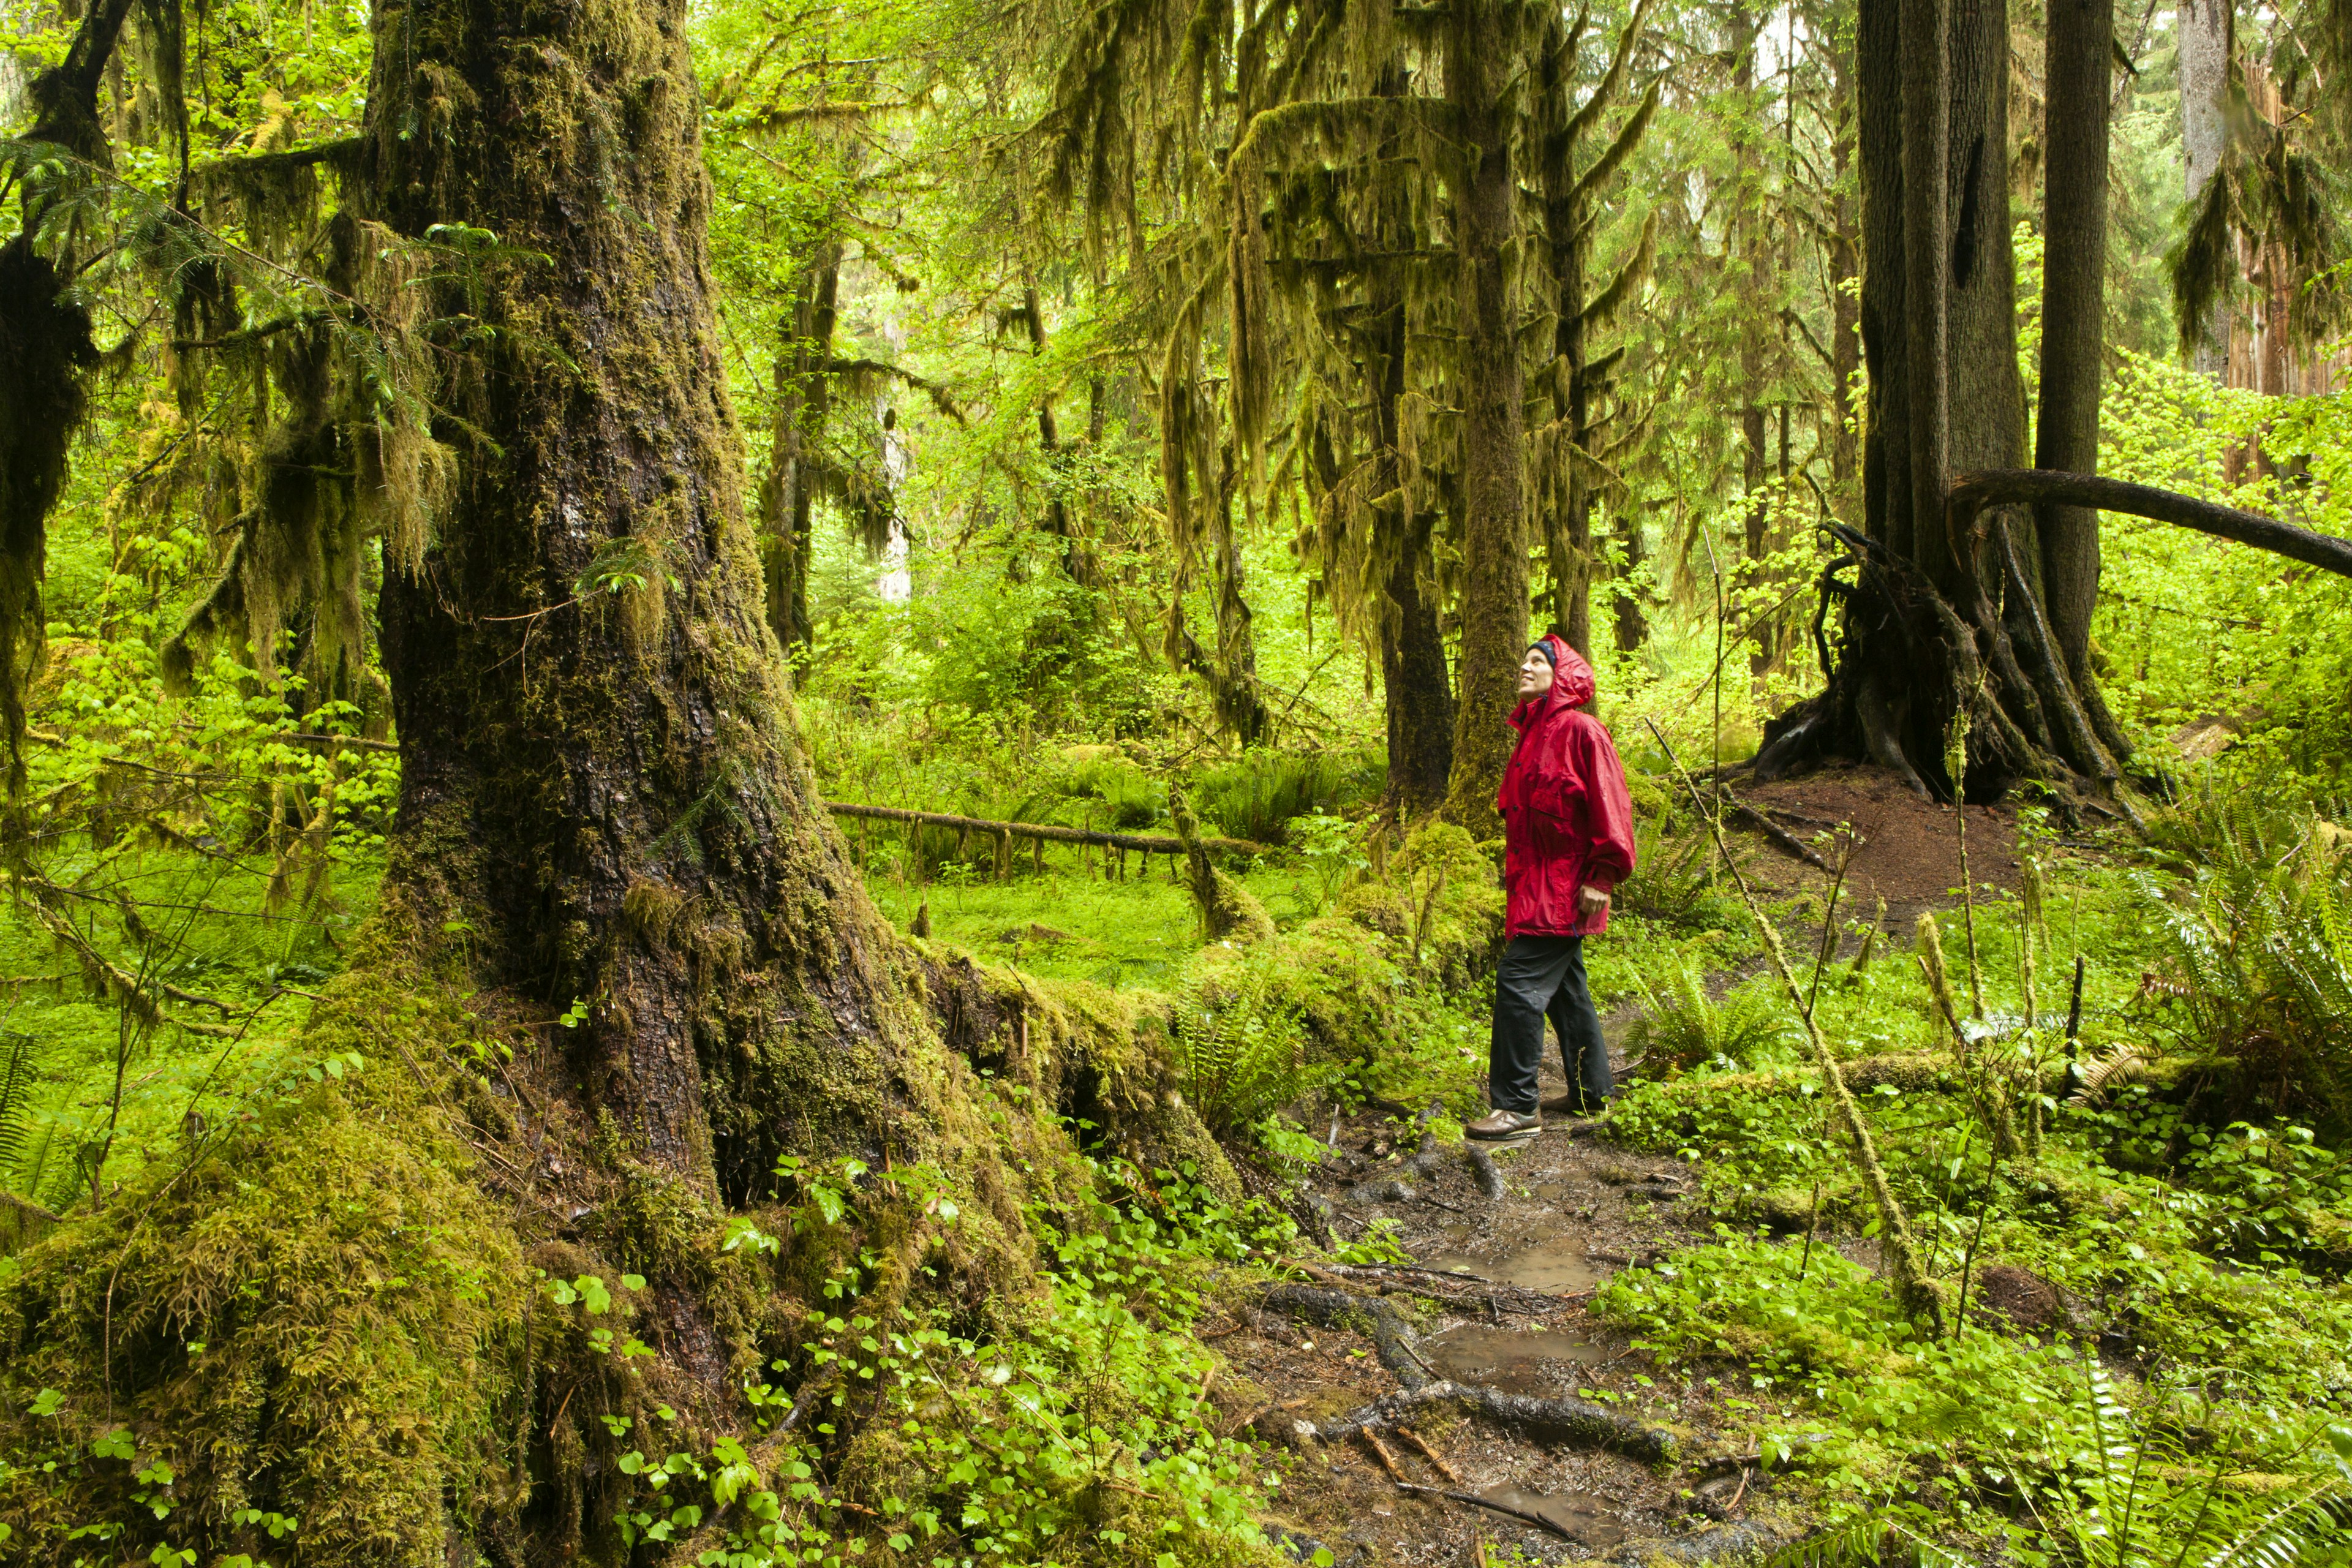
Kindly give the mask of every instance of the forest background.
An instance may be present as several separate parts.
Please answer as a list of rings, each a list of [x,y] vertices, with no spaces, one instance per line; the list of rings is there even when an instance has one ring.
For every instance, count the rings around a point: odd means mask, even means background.
[[[1869,422],[1862,338],[1864,246],[1853,6],[1641,4],[1559,16],[1515,47],[1494,99],[1521,118],[1481,132],[1434,68],[1332,72],[1349,26],[1312,8],[709,5],[684,16],[698,94],[691,147],[709,178],[706,276],[758,556],[760,613],[786,661],[816,792],[830,800],[1084,829],[1191,837],[1202,827],[1262,847],[1223,871],[1112,846],[1011,845],[845,820],[857,876],[889,923],[984,956],[989,1009],[1036,977],[1105,1063],[1177,996],[1156,1047],[1237,1158],[1304,1160],[1291,1123],[1267,1121],[1305,1094],[1402,1102],[1473,1094],[1487,835],[1455,736],[1486,749],[1465,646],[1492,633],[1478,569],[1481,462],[1459,350],[1480,331],[1525,376],[1496,417],[1527,482],[1522,577],[1534,624],[1583,646],[1667,874],[1602,984],[1649,996],[1686,963],[1738,957],[1739,924],[1668,758],[1736,764],[1820,689],[1846,545],[1822,524],[1863,528]],[[515,279],[562,268],[530,237],[458,214],[398,237],[353,212],[372,70],[383,71],[388,12],[226,1],[16,10],[0,55],[0,121],[50,133],[10,144],[0,289],[45,289],[95,321],[90,351],[49,377],[33,331],[13,316],[0,636],[12,749],[0,1174],[9,1196],[11,1524],[59,1562],[301,1536],[289,1505],[338,1461],[269,1426],[199,1366],[185,1257],[132,1277],[149,1403],[115,1410],[116,1293],[142,1208],[198,1170],[224,1129],[282,1125],[349,1080],[411,1074],[428,1103],[449,1074],[509,1106],[535,1082],[522,1064],[602,1026],[625,987],[479,985],[515,933],[459,901],[399,916],[433,939],[434,984],[364,993],[436,1044],[423,1059],[310,1008],[381,942],[378,898],[398,833],[402,745],[377,607],[486,481],[457,446],[506,457],[502,427],[453,390],[499,355],[577,371],[559,329],[494,307]],[[2345,117],[2330,88],[2344,19],[2322,9],[2116,13],[2100,342],[2098,472],[2352,536],[2352,410],[2339,386]],[[2145,802],[2196,771],[2209,802],[2243,792],[2303,814],[2312,837],[2352,768],[2352,605],[2340,579],[2155,522],[2109,514],[2088,655]],[[753,1371],[797,1339],[719,1273],[758,1255],[796,1273],[772,1289],[804,1306],[877,1286],[881,1204],[859,1231],[856,1173],[754,1138],[753,1177],[720,1169],[711,1212],[643,1218],[644,1236],[531,1235],[525,1297],[576,1315],[580,1354],[656,1359],[643,1338],[614,1339],[608,1279],[733,1304],[709,1310]],[[838,1479],[842,1458],[721,1436],[755,1415],[693,1411],[693,1518],[630,1502],[617,1479],[531,1513],[581,1441],[526,1373],[496,1394],[544,1428],[496,1484],[475,1458],[418,1460],[394,1493],[486,1539],[513,1530],[645,1553],[724,1514],[746,1487],[835,1542],[780,1477],[801,1462]],[[481,1412],[449,1401],[447,1360],[517,1358],[489,1285],[455,1268],[404,1312],[362,1318],[352,1407],[432,1430],[420,1447],[477,1454]],[[2019,429],[2032,428],[2042,365],[2045,19],[2031,3],[2006,16],[2004,184],[2013,214]],[[505,616],[527,682],[543,617],[593,619],[632,648],[694,596],[688,530],[640,528],[582,558],[568,594]],[[1287,1245],[1238,1240],[1238,1191],[1204,1191],[1160,1239],[1059,1305],[1073,1319],[1127,1312],[1121,1267],[1156,1273]],[[1275,1082],[1234,1087],[1186,1010],[1308,1034]],[[625,169],[656,106],[551,163],[601,162],[599,220],[653,231]],[[1346,913],[1411,953],[1377,980],[1406,999],[1363,1004],[1315,922]],[[1173,1500],[1192,1552],[1252,1545],[1242,1505],[1186,1480],[1134,1475]],[[1444,162],[1460,141],[1498,137],[1523,153],[1518,183],[1482,218]],[[1088,1230],[1089,1202],[1134,1210],[1123,1177],[1034,1194],[1009,1228]],[[320,1507],[314,1537],[416,1549],[415,1525],[370,1503]],[[226,1300],[266,1275],[299,1298],[303,1272],[337,1255],[204,1258]],[[929,1479],[899,1505],[955,1525],[963,1452],[900,1461]],[[624,1435],[668,1403],[586,1405],[584,1442],[642,1456]],[[79,71],[95,119],[68,126],[35,84]],[[592,1163],[625,1186],[635,1168],[592,1117],[576,1133]],[[1268,972],[1221,974],[1217,949],[1263,934]],[[422,94],[393,135],[432,140],[441,100]],[[69,403],[70,460],[42,466],[41,435]],[[1037,1480],[1021,1530],[1085,1478]],[[677,910],[628,906],[632,930],[684,931]],[[656,847],[719,793],[680,795]],[[101,1267],[100,1300],[43,1271]],[[429,1346],[387,1372],[377,1332]],[[739,1510],[729,1550],[776,1549]],[[1498,296],[1465,258],[1509,258]],[[2116,891],[2119,933],[2154,920]],[[2296,863],[2276,842],[2245,851],[2271,868]]]

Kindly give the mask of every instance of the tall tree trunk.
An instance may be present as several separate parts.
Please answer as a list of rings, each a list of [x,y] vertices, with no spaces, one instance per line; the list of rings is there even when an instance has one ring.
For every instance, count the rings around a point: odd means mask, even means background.
[[[46,628],[43,595],[47,519],[65,485],[70,445],[88,406],[83,375],[98,360],[90,307],[72,286],[77,259],[69,244],[62,256],[45,256],[37,248],[49,199],[30,170],[19,167],[14,183],[23,207],[16,233],[0,246],[0,741],[5,744],[8,795],[24,789],[25,697],[45,658]],[[65,58],[36,78],[28,91],[37,120],[25,133],[28,142],[56,143],[100,168],[110,167],[110,145],[98,117],[98,87],[115,52],[131,0],[100,0],[83,10]]]
[[[371,215],[412,237],[442,223],[485,226],[539,263],[485,262],[480,309],[502,336],[446,395],[467,424],[444,431],[460,454],[454,498],[415,571],[387,572],[380,616],[404,763],[383,911],[396,940],[463,957],[480,979],[550,1008],[584,1001],[588,1017],[568,1041],[584,1096],[643,1159],[698,1187],[740,1198],[764,1191],[779,1152],[867,1142],[906,1096],[889,1065],[916,1026],[893,973],[890,939],[828,823],[800,742],[741,500],[734,424],[714,339],[698,95],[685,39],[685,0],[629,0],[584,28],[562,7],[520,11],[498,0],[415,0],[380,5],[361,175]]]
[[[1402,422],[1410,348],[1409,312],[1400,291],[1383,279],[1373,286],[1377,348],[1370,363],[1374,437],[1379,448],[1376,494],[1395,497],[1393,523],[1385,508],[1376,508],[1377,525],[1396,529],[1379,621],[1388,753],[1387,793],[1389,808],[1409,820],[1438,808],[1444,800],[1453,755],[1454,707],[1440,624],[1430,546],[1431,519],[1417,512],[1404,484],[1401,460]]]
[[[2050,0],[2046,56],[2045,270],[2034,466],[2086,474],[2096,472],[2104,336],[2109,83],[2113,48],[2113,0]],[[2050,506],[2037,509],[2044,589],[2052,629],[2076,682],[2088,681],[2088,646],[2101,567],[2097,513],[2082,508]]]
[[[1457,0],[1448,12],[1444,66],[1446,99],[1460,119],[1464,168],[1455,209],[1464,504],[1461,677],[1446,816],[1483,834],[1496,825],[1495,796],[1514,740],[1507,720],[1516,704],[1517,670],[1528,643],[1528,598],[1522,443],[1523,378],[1512,268],[1516,189],[1508,110],[1506,11],[1499,0]]]
[[[1832,401],[1834,427],[1831,434],[1832,489],[1841,508],[1851,509],[1856,500],[1860,471],[1855,373],[1860,368],[1859,303],[1853,288],[1859,274],[1859,237],[1856,227],[1856,203],[1847,191],[1855,150],[1855,120],[1852,63],[1843,49],[1832,51],[1832,121],[1833,205],[1826,260],[1831,294],[1832,333],[1830,366],[1834,384]]]
[[[1538,62],[1544,132],[1540,169],[1555,317],[1551,373],[1555,417],[1564,420],[1570,441],[1580,454],[1590,437],[1590,390],[1584,379],[1589,352],[1584,317],[1592,227],[1581,221],[1584,204],[1577,200],[1576,138],[1567,128],[1572,121],[1570,98],[1582,28],[1580,15],[1575,23],[1549,31]],[[1562,472],[1554,475],[1540,500],[1550,584],[1549,620],[1580,653],[1591,656],[1590,600],[1591,572],[1590,481],[1585,462],[1572,453]]]
[[[1747,568],[1742,580],[1752,586],[1763,583],[1763,560],[1771,548],[1766,481],[1768,473],[1768,412],[1761,400],[1768,374],[1761,331],[1743,332],[1740,348],[1740,383],[1746,401],[1741,409],[1743,546]],[[1753,316],[1759,316],[1772,291],[1769,245],[1761,211],[1763,178],[1748,137],[1738,141],[1738,180],[1754,188],[1753,201],[1743,192],[1735,243]],[[1743,9],[1734,22],[1741,39],[1733,80],[1742,117],[1752,118],[1757,111],[1755,58],[1763,18]],[[1770,668],[1773,657],[1770,627],[1759,625],[1755,628],[1756,648],[1750,656],[1751,674],[1760,677]]]
[[[2181,102],[2186,201],[2194,209],[2219,172],[2227,137],[2224,102],[2231,48],[2234,0],[2183,0],[2177,12],[2179,41],[2178,72]],[[2226,294],[2215,302],[2210,321],[2205,324],[2192,360],[2195,369],[2219,382],[2226,378],[2230,331],[2230,304]]]
[[[776,361],[769,468],[758,493],[759,539],[765,588],[765,614],[772,632],[788,655],[808,648],[814,638],[806,592],[813,555],[812,513],[824,458],[814,449],[823,437],[831,406],[831,363],[836,322],[841,245],[838,240],[824,241],[800,281]]]

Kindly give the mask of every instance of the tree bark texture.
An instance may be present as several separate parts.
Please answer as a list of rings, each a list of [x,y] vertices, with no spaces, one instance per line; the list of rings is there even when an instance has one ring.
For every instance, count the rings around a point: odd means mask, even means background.
[[[387,572],[380,619],[404,758],[385,914],[414,945],[463,959],[476,975],[546,1008],[589,1005],[569,1043],[586,1098],[646,1161],[733,1198],[763,1190],[778,1152],[866,1142],[903,1096],[888,1068],[898,1013],[888,938],[817,797],[764,606],[760,560],[742,508],[736,432],[715,343],[705,228],[709,200],[682,0],[643,0],[588,14],[562,6],[520,11],[494,0],[397,0],[380,5],[362,171],[372,216],[413,237],[446,223],[484,226],[526,256],[478,260],[485,323],[499,331],[444,395],[471,426],[443,432],[460,452],[455,497],[416,570]]]
[[[2178,74],[2181,103],[2186,200],[2194,208],[2220,169],[2227,137],[2224,102],[2231,48],[2234,0],[2183,0],[2178,9],[2179,49]],[[2221,382],[2227,374],[2230,310],[2226,298],[2216,301],[2210,321],[2205,324],[2191,362],[2199,372]]]
[[[1833,384],[1832,407],[1834,425],[1830,440],[1832,492],[1837,507],[1850,510],[1855,502],[1860,469],[1855,374],[1860,368],[1859,305],[1854,286],[1859,275],[1860,260],[1855,204],[1846,190],[1854,158],[1855,122],[1853,62],[1843,50],[1832,51],[1832,88],[1833,196],[1826,259],[1831,295],[1832,334],[1830,365]]]
[[[1378,463],[1377,492],[1394,497],[1394,509],[1375,508],[1375,517],[1395,529],[1379,624],[1388,758],[1386,787],[1388,807],[1408,821],[1438,808],[1444,801],[1453,757],[1454,702],[1441,626],[1431,547],[1433,519],[1418,514],[1404,483],[1401,458],[1402,408],[1410,349],[1408,310],[1391,286],[1376,285],[1371,353],[1367,355]]]
[[[1517,669],[1528,643],[1528,605],[1522,433],[1522,374],[1513,268],[1516,182],[1505,72],[1515,53],[1507,47],[1507,9],[1496,0],[1459,0],[1449,11],[1444,63],[1446,98],[1462,132],[1460,195],[1455,203],[1464,505],[1461,666],[1457,713],[1446,816],[1483,834],[1497,826],[1495,798],[1514,738],[1507,721],[1517,701]]]
[[[2097,470],[2100,392],[2105,379],[2104,338],[2109,96],[2114,36],[2114,0],[2050,0],[2046,50],[2045,272],[2034,465],[2039,468],[2088,475]],[[2042,582],[2053,635],[2075,680],[2088,679],[2088,647],[2101,567],[2097,512],[2084,508],[2052,505],[2037,508]]]

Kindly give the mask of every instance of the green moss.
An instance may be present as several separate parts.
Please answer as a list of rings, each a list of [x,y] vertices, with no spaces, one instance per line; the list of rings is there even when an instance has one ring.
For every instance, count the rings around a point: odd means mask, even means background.
[[[500,1507],[516,1485],[508,1446],[522,1375],[524,1320],[531,1282],[509,1214],[474,1183],[474,1157],[447,1120],[442,1045],[459,1031],[452,1011],[382,983],[341,982],[310,1039],[327,1051],[366,1052],[366,1069],[282,1097],[175,1163],[158,1161],[100,1212],[26,1250],[0,1290],[5,1479],[0,1482],[0,1514],[37,1552],[69,1555],[60,1531],[90,1525],[129,1526],[124,1542],[242,1539],[233,1511],[256,1507],[299,1516],[304,1553],[313,1561],[445,1562],[445,1518]],[[164,1518],[134,1499],[158,1460],[174,1474]]]

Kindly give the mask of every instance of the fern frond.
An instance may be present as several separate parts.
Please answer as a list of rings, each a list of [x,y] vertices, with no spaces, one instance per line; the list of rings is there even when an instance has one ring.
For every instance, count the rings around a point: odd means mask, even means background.
[[[2101,1055],[2084,1057],[2077,1066],[2078,1087],[2069,1102],[2078,1106],[2095,1108],[2104,1104],[2109,1092],[2138,1079],[2147,1064],[2136,1047],[2124,1045]]]
[[[2201,1560],[2201,1568],[2289,1568],[2320,1546],[2341,1549],[2347,1532],[2352,1532],[2352,1485],[2336,1477],[2312,1482],[2265,1510],[2216,1545]]]
[[[31,1035],[15,1032],[0,1033],[0,1179],[16,1171],[25,1153],[27,1122],[26,1115],[39,1067],[38,1041]]]
[[[1836,1529],[1809,1536],[1780,1549],[1766,1559],[1764,1568],[1976,1568],[1974,1561],[1948,1549],[1887,1514],[1866,1515]]]

